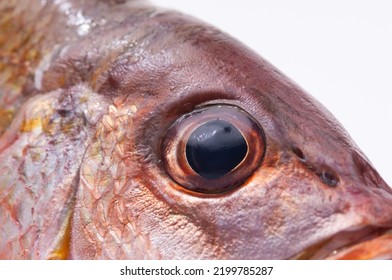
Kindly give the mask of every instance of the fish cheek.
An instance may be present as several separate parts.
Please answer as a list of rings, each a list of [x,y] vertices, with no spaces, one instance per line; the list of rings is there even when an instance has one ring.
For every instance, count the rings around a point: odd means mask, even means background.
[[[170,192],[161,194],[166,188],[175,189],[173,182],[167,179],[167,175],[161,167],[155,149],[160,138],[155,133],[160,130],[162,116],[150,117],[159,111],[156,97],[152,95],[158,90],[149,86],[152,82],[130,81],[123,88],[119,89],[113,103],[96,127],[96,132],[86,152],[80,169],[81,181],[77,195],[73,225],[71,254],[73,258],[136,259],[158,259],[163,256],[167,258],[187,258],[212,257],[212,251],[208,252],[202,244],[208,243],[203,232],[206,226],[201,226],[192,213],[195,209],[190,212],[181,207],[177,207]],[[148,85],[150,92],[145,92],[143,85]],[[150,76],[144,75],[144,80]],[[159,86],[165,88],[164,84]]]
[[[170,202],[165,202],[156,191],[162,182],[159,171],[155,168],[154,159],[150,148],[137,141],[139,133],[143,128],[143,116],[147,111],[133,103],[116,102],[108,107],[108,111],[97,125],[95,135],[86,151],[80,170],[81,179],[77,194],[75,212],[73,218],[71,249],[71,257],[77,259],[159,259],[163,256],[167,258],[189,258],[191,254],[183,248],[181,244],[188,243],[187,249],[191,248],[190,242],[183,241],[185,237],[193,238],[201,233],[182,212],[175,209]],[[201,254],[201,247],[192,249],[195,258]]]
[[[81,182],[78,190],[73,225],[72,242],[73,246],[71,252],[73,258],[106,259],[131,259],[154,258],[149,254],[148,246],[142,233],[138,231],[137,219],[130,219],[128,213],[133,209],[137,209],[137,205],[128,199],[135,193],[137,198],[144,193],[134,179],[135,171],[126,166],[126,158],[131,156],[132,151],[127,151],[127,145],[131,145],[127,133],[134,134],[134,127],[132,123],[132,118],[135,112],[134,106],[117,106],[113,104],[108,107],[107,112],[96,126],[96,132],[85,154],[80,170]]]

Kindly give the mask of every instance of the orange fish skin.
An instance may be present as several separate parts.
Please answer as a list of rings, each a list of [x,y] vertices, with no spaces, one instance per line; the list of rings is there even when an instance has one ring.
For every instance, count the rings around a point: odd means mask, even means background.
[[[328,257],[330,252],[316,254],[317,248],[329,243],[332,251],[337,250],[329,241],[350,231],[354,235],[380,232],[392,228],[392,192],[336,119],[319,103],[265,60],[228,35],[198,20],[176,12],[159,9],[137,1],[30,1],[28,8],[18,5],[15,0],[0,4],[0,13],[7,15],[0,20],[0,115],[6,116],[0,124],[0,259],[278,259]],[[243,109],[257,121],[264,131],[266,148],[262,163],[237,189],[218,195],[201,194],[188,191],[168,176],[163,167],[161,144],[167,130],[178,118],[205,104],[230,104]],[[361,241],[362,237],[352,239],[353,244]],[[15,32],[17,39],[7,40]]]

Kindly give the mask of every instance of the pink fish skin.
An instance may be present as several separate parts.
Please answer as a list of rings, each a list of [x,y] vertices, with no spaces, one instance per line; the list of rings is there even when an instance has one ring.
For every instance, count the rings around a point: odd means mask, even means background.
[[[0,2],[0,259],[367,259],[392,259],[392,191],[339,123],[323,106],[269,63],[230,36],[203,22],[183,14],[150,6],[141,1],[66,0],[46,1],[10,1]],[[231,122],[245,139],[247,150],[243,160],[216,180],[206,179],[194,170],[185,153],[186,136],[203,125],[203,117]]]

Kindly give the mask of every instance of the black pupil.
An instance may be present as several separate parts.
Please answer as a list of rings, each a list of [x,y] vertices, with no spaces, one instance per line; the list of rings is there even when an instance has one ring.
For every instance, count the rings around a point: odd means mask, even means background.
[[[244,158],[247,152],[247,144],[244,138],[237,128],[227,121],[219,120],[214,120],[206,123],[197,128],[190,136],[186,146],[186,156],[189,164],[196,173],[207,179],[216,179],[222,177],[238,165]]]

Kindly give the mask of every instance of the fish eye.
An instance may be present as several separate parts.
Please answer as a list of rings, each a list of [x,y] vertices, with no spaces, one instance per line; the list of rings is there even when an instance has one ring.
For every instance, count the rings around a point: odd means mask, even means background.
[[[266,148],[263,131],[258,122],[242,109],[231,105],[212,105],[199,108],[178,118],[168,129],[163,139],[161,150],[163,166],[169,176],[181,186],[184,190],[198,193],[213,194],[218,194],[226,192],[240,186],[255,170],[261,164]]]

